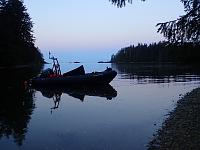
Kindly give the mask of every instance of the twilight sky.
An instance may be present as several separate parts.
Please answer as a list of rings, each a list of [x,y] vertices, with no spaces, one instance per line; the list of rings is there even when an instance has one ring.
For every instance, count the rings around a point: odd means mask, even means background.
[[[184,13],[183,10],[183,6],[180,0],[147,0],[146,2],[142,2],[139,0],[133,0],[133,5],[129,4],[124,8],[118,8],[110,3],[109,0],[32,0],[23,0],[34,23],[34,35],[36,38],[36,45],[40,48],[42,53],[47,57],[48,51],[52,51],[55,56],[64,58],[62,60],[73,61],[90,61],[109,60],[111,55],[121,48],[132,44],[136,44],[140,42],[145,43],[157,42],[158,41],[163,40],[162,35],[158,34],[155,26],[157,23],[175,19]]]

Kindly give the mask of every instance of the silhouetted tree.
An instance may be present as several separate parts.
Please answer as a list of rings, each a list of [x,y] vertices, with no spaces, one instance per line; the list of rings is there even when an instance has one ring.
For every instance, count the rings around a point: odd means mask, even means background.
[[[159,23],[157,24],[158,28],[158,32],[162,34],[171,42],[194,42],[199,43],[200,41],[200,0],[181,0],[181,1],[184,5],[185,10],[186,14],[172,21],[168,21],[164,23]],[[114,4],[118,6],[118,7],[122,7],[126,5],[126,2],[131,3],[132,3],[132,0],[108,0],[110,1]],[[146,0],[142,0],[140,1],[144,1]]]
[[[124,7],[128,1],[128,3],[132,3],[132,0],[108,0],[112,2],[112,4],[117,5],[119,7]],[[140,1],[144,1],[146,0],[142,0]]]
[[[157,26],[159,26],[158,32],[162,33],[169,41],[174,42],[189,42],[200,42],[200,0],[181,0],[181,2],[183,2],[186,14],[175,20],[157,24]]]
[[[4,33],[4,38],[7,37],[15,41],[19,41],[23,42],[30,43],[30,44],[34,42],[34,40],[32,32],[33,32],[32,29],[33,25],[28,13],[24,5],[23,6],[23,1],[19,0],[9,0],[5,2],[4,0],[3,5],[1,12],[4,17],[4,22],[2,22],[5,26],[4,25],[4,29],[7,28],[6,32],[2,32]],[[7,33],[9,30],[9,36],[8,33]]]
[[[0,42],[2,40],[3,34],[5,34],[4,28],[5,24],[4,20],[5,21],[4,13],[3,13],[6,3],[6,1],[4,0],[0,0],[0,22],[1,20],[0,25],[0,34],[1,32],[0,37]]]
[[[1,9],[4,5],[5,5],[6,1],[7,0],[0,0],[0,11]]]
[[[13,65],[28,64],[33,63],[31,64],[39,63],[43,62],[42,54],[40,53],[39,49],[35,47],[33,33],[32,29],[33,25],[26,8],[23,4],[23,0],[1,0],[0,3],[0,57],[0,65],[7,66]]]
[[[132,0],[108,0],[110,1],[114,4],[118,6],[118,7],[122,7],[126,5],[126,1],[129,1],[127,2],[132,3]]]

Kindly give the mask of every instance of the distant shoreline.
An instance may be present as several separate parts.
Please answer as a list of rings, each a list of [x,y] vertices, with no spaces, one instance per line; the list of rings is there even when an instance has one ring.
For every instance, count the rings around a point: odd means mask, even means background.
[[[111,63],[111,61],[98,61],[100,62],[96,62],[99,63]]]

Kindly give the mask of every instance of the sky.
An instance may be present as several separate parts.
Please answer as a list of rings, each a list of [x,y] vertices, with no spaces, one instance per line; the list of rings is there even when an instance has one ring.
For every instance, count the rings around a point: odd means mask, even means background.
[[[98,61],[105,61],[109,60],[112,54],[115,53],[122,48],[133,44],[158,42],[165,39],[157,31],[156,24],[160,22],[164,22],[175,19],[184,14],[184,9],[180,0],[146,0],[146,2],[142,2],[139,0],[133,0],[133,4],[128,4],[123,8],[118,8],[110,3],[109,0],[36,0],[24,0],[24,3],[31,18],[34,24],[33,30],[36,40],[35,44],[41,51],[46,59],[48,55],[48,51],[51,51],[56,57],[60,58],[64,61],[70,62],[71,61],[91,62]]]

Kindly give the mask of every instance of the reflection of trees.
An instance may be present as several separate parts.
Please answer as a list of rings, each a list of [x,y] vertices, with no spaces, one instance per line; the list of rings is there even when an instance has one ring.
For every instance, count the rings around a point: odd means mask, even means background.
[[[21,88],[17,87],[17,88],[10,89],[5,91],[3,91],[3,95],[1,95],[0,108],[0,137],[5,136],[9,138],[12,135],[15,140],[15,141],[18,145],[22,145],[23,140],[25,139],[25,135],[27,131],[27,126],[29,121],[31,117],[30,117],[34,108],[33,97],[33,92],[34,91],[30,90],[27,91]]]
[[[15,70],[6,70],[0,71],[1,77],[4,81],[3,80],[3,84],[0,85],[1,96],[0,103],[0,138],[5,137],[10,138],[14,138],[14,140],[19,146],[22,145],[26,135],[28,128],[28,124],[31,118],[31,115],[35,106],[34,107],[33,95],[34,97],[34,92],[35,91],[26,89],[24,85],[24,80],[29,78],[38,72],[33,72],[29,70],[21,69],[23,70],[17,69]]]
[[[166,64],[159,65],[157,64],[136,64],[138,63],[132,64],[134,63],[126,64],[127,63],[115,64],[113,62],[112,67],[117,70],[121,78],[130,79],[135,79],[140,83],[159,83],[178,82],[182,82],[199,80],[200,70],[198,67],[190,66]]]

